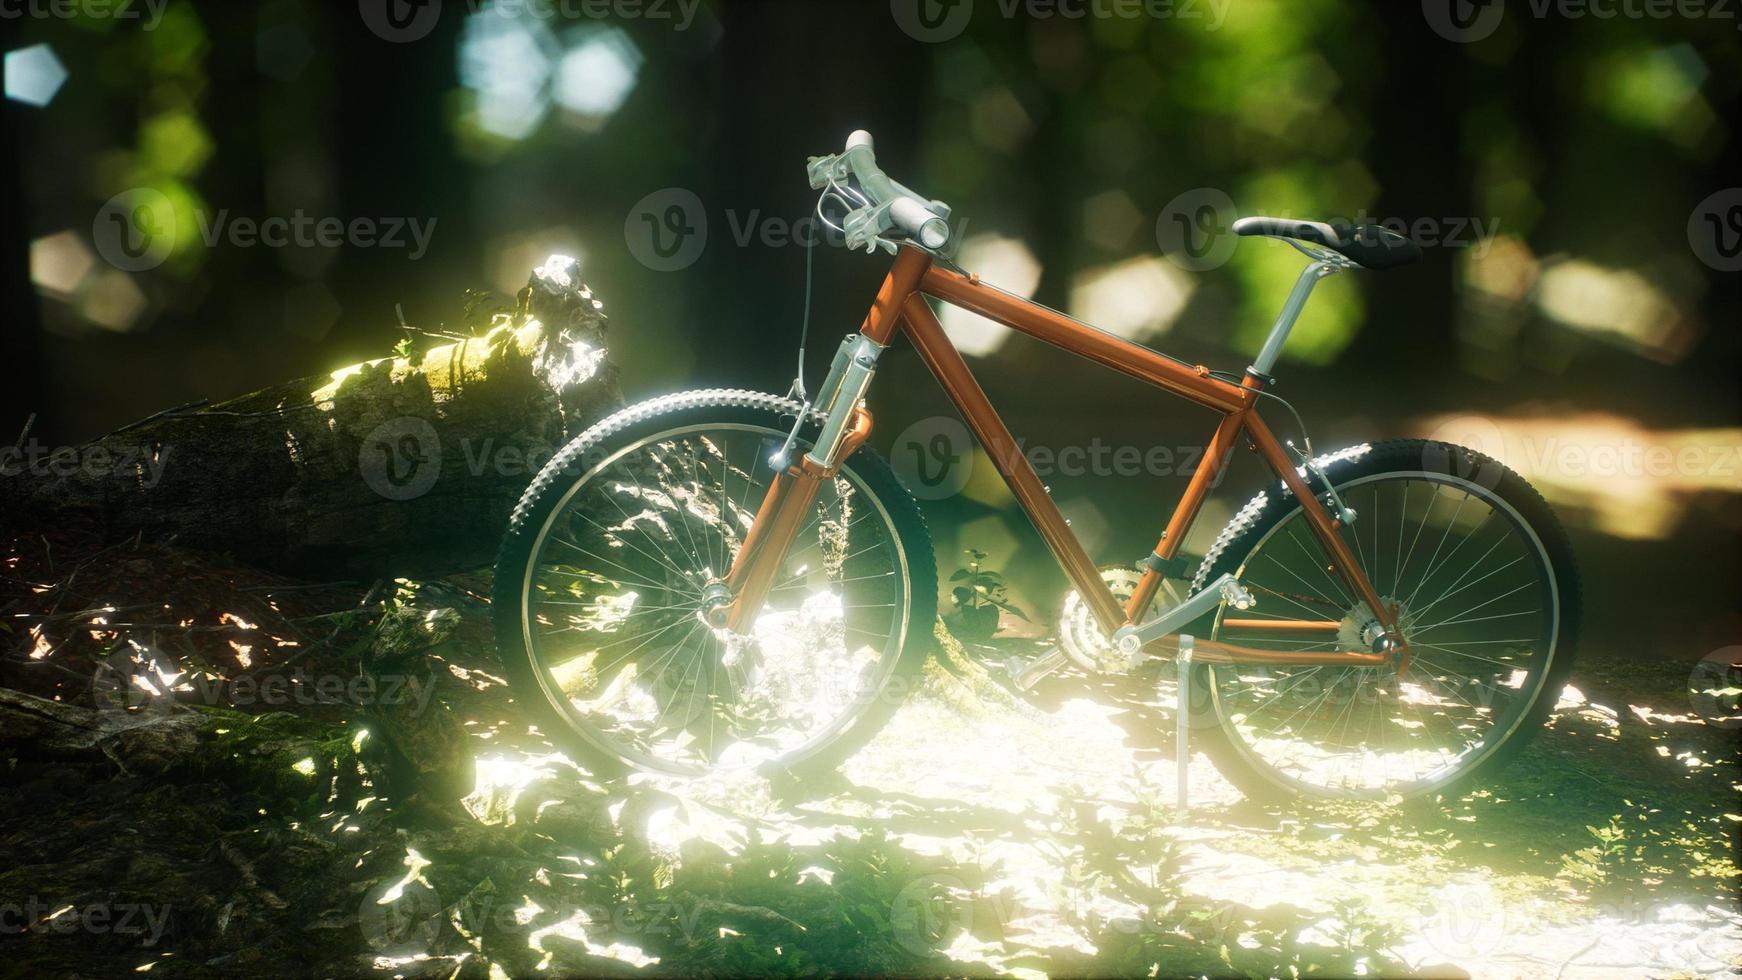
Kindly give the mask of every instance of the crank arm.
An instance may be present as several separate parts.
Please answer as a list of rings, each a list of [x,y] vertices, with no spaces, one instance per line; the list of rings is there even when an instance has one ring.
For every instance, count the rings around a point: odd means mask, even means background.
[[[1037,658],[1012,676],[1012,683],[1020,690],[1026,691],[1032,689],[1038,682],[1066,665],[1069,661],[1066,655],[1055,647],[1043,656]]]
[[[1127,657],[1135,658],[1151,643],[1176,632],[1181,628],[1226,601],[1240,609],[1250,608],[1254,603],[1251,594],[1237,582],[1232,573],[1225,573],[1219,578],[1179,605],[1143,624],[1125,626],[1114,633],[1112,639],[1119,651]]]

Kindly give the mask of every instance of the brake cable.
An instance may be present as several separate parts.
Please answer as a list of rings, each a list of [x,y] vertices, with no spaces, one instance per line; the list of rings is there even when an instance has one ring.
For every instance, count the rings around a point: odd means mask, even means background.
[[[787,396],[800,402],[804,405],[800,415],[801,424],[812,406],[804,381],[804,371],[810,325],[814,279],[814,254],[818,236],[812,235],[806,244],[805,285],[797,359],[797,367],[793,383]],[[868,205],[869,201],[863,194],[847,185],[840,184],[831,176],[815,207],[816,218],[825,226],[844,235],[844,229],[829,219],[824,210],[824,203],[832,198],[851,210],[856,203],[860,206]]]
[[[1261,388],[1255,390],[1261,396],[1270,398],[1282,404],[1293,417],[1305,448],[1304,452],[1294,446],[1292,440],[1284,440],[1285,445],[1301,457],[1302,469],[1309,475],[1316,473],[1321,479],[1338,512],[1337,516],[1346,525],[1352,524],[1357,513],[1345,505],[1324,468],[1317,463],[1308,432],[1302,418],[1291,402],[1280,396]],[[1210,371],[1210,376],[1237,384],[1242,380],[1229,372]]]

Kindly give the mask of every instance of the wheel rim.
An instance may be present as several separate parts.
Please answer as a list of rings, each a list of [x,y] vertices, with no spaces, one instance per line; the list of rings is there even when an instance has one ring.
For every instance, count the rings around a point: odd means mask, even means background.
[[[1287,790],[1329,796],[1364,798],[1429,793],[1479,765],[1513,736],[1541,696],[1553,663],[1560,631],[1560,602],[1552,563],[1539,537],[1510,504],[1480,485],[1448,474],[1394,471],[1338,484],[1344,502],[1358,511],[1357,521],[1341,532],[1384,603],[1396,602],[1411,661],[1401,676],[1393,667],[1218,667],[1212,670],[1214,711],[1234,746],[1263,778]],[[1235,573],[1259,600],[1259,612],[1218,612],[1215,636],[1232,644],[1279,650],[1377,649],[1382,639],[1367,613],[1329,569],[1298,507],[1265,533]],[[1341,619],[1335,636],[1227,628],[1224,618]]]
[[[521,588],[523,639],[543,694],[569,728],[591,746],[637,768],[683,775],[799,762],[839,736],[882,695],[902,654],[910,613],[907,557],[889,512],[849,467],[823,485],[767,603],[744,636],[732,636],[704,621],[704,592],[727,573],[774,473],[766,462],[787,436],[778,429],[750,424],[704,423],[677,427],[639,439],[587,469],[555,506],[534,540]]]

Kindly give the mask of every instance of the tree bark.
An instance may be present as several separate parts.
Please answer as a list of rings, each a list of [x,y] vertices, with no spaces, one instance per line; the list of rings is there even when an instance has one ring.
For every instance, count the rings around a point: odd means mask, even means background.
[[[260,567],[324,580],[439,575],[489,564],[514,503],[540,467],[565,441],[622,404],[616,369],[607,356],[606,319],[572,259],[553,259],[534,272],[512,313],[497,314],[487,332],[423,351],[356,364],[328,375],[295,380],[217,405],[168,410],[81,447],[47,451],[33,443],[0,449],[0,521],[17,531],[49,521],[87,522],[110,541],[139,533],[172,538],[180,545],[225,552]]]

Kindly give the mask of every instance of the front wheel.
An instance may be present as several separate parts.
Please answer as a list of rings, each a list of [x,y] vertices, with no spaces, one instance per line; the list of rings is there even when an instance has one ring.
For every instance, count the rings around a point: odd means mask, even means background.
[[[767,601],[743,635],[712,626],[704,610],[704,593],[727,576],[774,475],[769,463],[798,418],[799,403],[752,391],[707,390],[666,396],[628,408],[594,426],[563,449],[534,480],[515,511],[499,557],[493,591],[497,644],[520,697],[553,740],[597,769],[613,773],[633,768],[682,776],[739,768],[772,774],[810,771],[835,764],[870,738],[898,705],[926,656],[936,612],[936,572],[930,539],[916,504],[880,457],[861,447],[821,489]],[[794,453],[804,452],[818,420],[809,418]]]
[[[1356,520],[1339,531],[1383,602],[1394,606],[1409,655],[1405,666],[1203,666],[1195,672],[1193,704],[1197,735],[1221,771],[1251,798],[1272,799],[1306,796],[1373,799],[1453,792],[1490,773],[1516,753],[1553,708],[1571,668],[1580,617],[1578,580],[1567,540],[1549,506],[1528,483],[1496,461],[1459,446],[1423,441],[1397,441],[1357,447],[1332,456],[1323,467]],[[1235,519],[1206,560],[1201,581],[1232,572],[1258,601],[1253,611],[1218,611],[1213,637],[1227,643],[1276,651],[1378,650],[1384,633],[1329,565],[1296,499],[1275,489],[1255,498]],[[1334,629],[1288,632],[1245,625],[1262,619],[1335,621]]]

